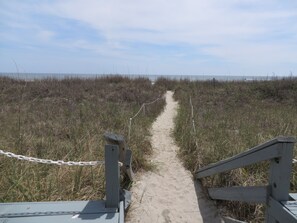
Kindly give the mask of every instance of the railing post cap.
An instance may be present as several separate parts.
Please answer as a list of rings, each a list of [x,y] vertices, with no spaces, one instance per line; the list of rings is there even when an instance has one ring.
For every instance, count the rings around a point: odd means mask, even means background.
[[[113,133],[105,133],[104,136],[105,140],[110,141],[119,142],[123,142],[125,141],[123,136],[122,135],[118,135]]]
[[[286,137],[288,136],[279,136],[276,138],[277,142],[282,142],[295,143],[296,142],[296,138],[291,136]]]

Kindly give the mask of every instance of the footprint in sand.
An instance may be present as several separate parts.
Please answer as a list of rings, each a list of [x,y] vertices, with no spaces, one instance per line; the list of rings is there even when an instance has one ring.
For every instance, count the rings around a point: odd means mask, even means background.
[[[170,219],[169,215],[170,211],[168,209],[164,209],[166,210],[163,210],[162,215],[164,217],[165,223],[171,223],[172,221]]]

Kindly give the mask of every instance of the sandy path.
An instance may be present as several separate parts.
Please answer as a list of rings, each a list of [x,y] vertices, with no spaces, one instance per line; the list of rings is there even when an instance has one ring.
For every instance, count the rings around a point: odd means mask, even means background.
[[[189,171],[185,170],[180,161],[175,154],[178,149],[170,135],[174,125],[173,119],[176,114],[176,110],[178,105],[172,98],[172,92],[167,92],[166,97],[167,104],[164,111],[153,124],[152,129],[152,145],[154,150],[154,154],[151,158],[153,163],[156,167],[155,171],[141,174],[136,177],[136,182],[132,188],[132,203],[127,216],[126,222],[135,223],[154,223],[185,222],[189,223],[194,222],[220,222],[216,215],[216,210],[214,206],[206,200],[199,185],[193,183],[192,176]]]

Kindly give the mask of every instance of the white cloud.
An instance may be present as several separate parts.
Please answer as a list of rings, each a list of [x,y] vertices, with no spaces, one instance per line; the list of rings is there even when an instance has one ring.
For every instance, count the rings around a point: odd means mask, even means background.
[[[55,36],[55,32],[54,32],[47,30],[41,30],[40,32],[39,30],[38,36],[41,41],[47,41],[45,42],[49,41]]]
[[[131,59],[138,57],[149,60],[150,52],[140,52],[135,55],[135,50],[131,51],[131,44],[135,43],[154,44],[162,46],[173,45],[186,45],[194,52],[204,54],[227,63],[240,65],[244,67],[255,66],[268,66],[274,64],[292,63],[297,68],[294,58],[297,58],[297,22],[297,3],[289,0],[285,1],[269,0],[258,1],[254,0],[229,0],[225,1],[213,0],[186,0],[182,1],[178,0],[165,1],[153,0],[149,1],[139,0],[111,0],[107,1],[99,0],[65,0],[63,1],[38,2],[30,6],[25,3],[19,3],[18,11],[24,10],[34,13],[59,17],[78,21],[94,29],[104,37],[104,42],[91,42],[87,39],[73,37],[73,42],[69,42],[52,38],[59,34],[41,27],[35,28],[41,41],[50,42],[55,45],[63,47],[72,47],[92,51],[99,54]],[[187,52],[175,52],[172,57],[181,59],[186,57]],[[26,25],[20,23],[14,23],[18,26]],[[196,61],[209,61],[201,58]]]
[[[296,12],[279,11],[273,12],[274,11],[246,12],[235,9],[231,6],[222,8],[218,1],[179,1],[175,0],[169,1],[161,1],[153,0],[149,2],[131,0],[127,1],[77,1],[59,1],[55,4],[51,4],[44,7],[47,11],[59,16],[75,19],[86,23],[101,31],[108,37],[115,39],[121,39],[122,36],[133,40],[133,35],[128,36],[131,30],[151,30],[151,33],[145,32],[146,36],[159,36],[161,40],[183,41],[196,43],[202,41],[218,41],[220,37],[230,36],[251,35],[269,31],[271,25],[277,20],[293,16],[297,16]],[[184,32],[186,37],[192,36],[190,38],[180,39],[183,35],[178,35],[178,39],[174,34],[179,34]]]

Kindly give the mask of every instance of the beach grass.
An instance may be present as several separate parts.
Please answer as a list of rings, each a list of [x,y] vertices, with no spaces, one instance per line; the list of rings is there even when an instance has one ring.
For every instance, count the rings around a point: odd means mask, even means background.
[[[278,136],[297,136],[297,79],[291,78],[278,80],[266,81],[236,82],[196,81],[181,80],[179,82],[162,79],[157,85],[174,89],[175,93],[174,95],[180,106],[178,112],[174,134],[175,138],[181,149],[179,154],[183,161],[185,166],[194,173],[199,168],[232,156]],[[268,162],[262,163],[216,175],[216,176],[203,179],[203,185],[207,187],[219,187],[264,185],[268,183]],[[250,205],[238,202],[216,202],[220,207],[223,214],[232,217],[250,222],[263,222],[265,208],[261,205]],[[290,189],[293,193],[297,191],[297,167],[294,165]],[[190,97],[194,108],[194,117],[196,132],[194,132],[192,124],[191,112]],[[293,153],[296,154],[296,145]]]
[[[108,76],[90,79],[68,78],[59,80],[50,78],[41,80],[27,81],[0,76],[0,149],[18,154],[46,159],[70,161],[88,161],[103,160],[105,142],[102,134],[111,132],[122,135],[127,139],[129,119],[137,112],[143,103],[152,101],[164,94],[164,89],[151,84],[150,80],[143,78],[131,79],[119,76]],[[61,166],[30,163],[6,157],[0,155],[0,202],[32,201],[75,200],[101,199],[105,196],[104,175],[104,166],[85,167],[75,166]],[[127,143],[133,152],[133,167],[135,171],[142,169],[150,169],[150,164],[145,160],[145,155],[150,153],[151,149],[149,128],[154,120],[164,107],[165,102],[163,99],[146,107],[145,115],[142,111],[139,116],[132,121],[131,138]]]

